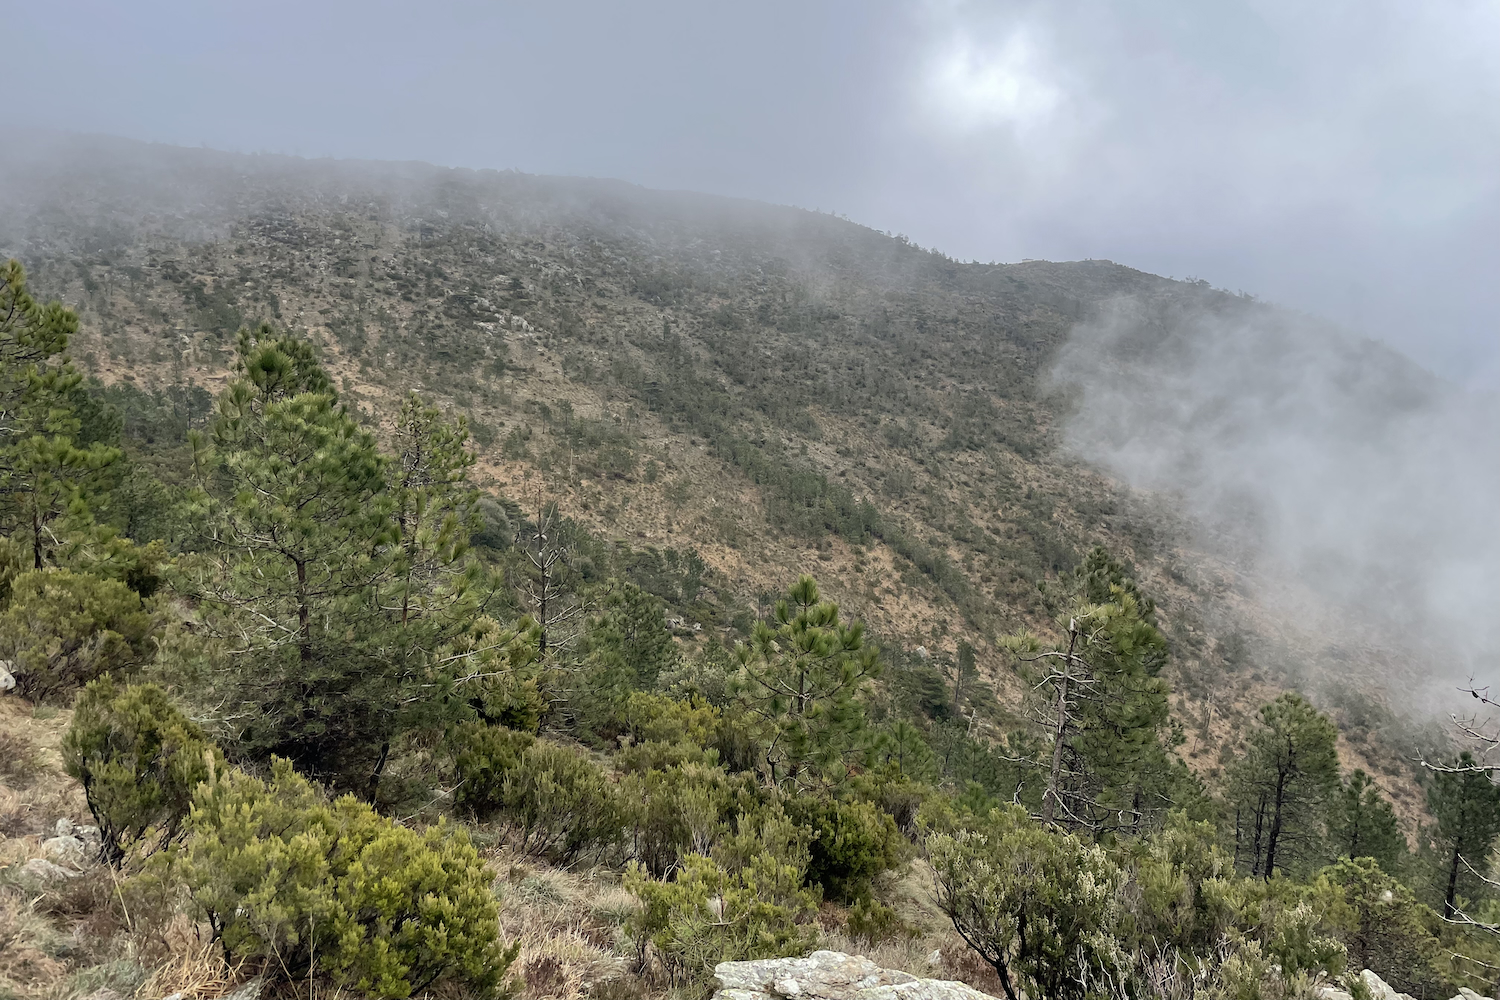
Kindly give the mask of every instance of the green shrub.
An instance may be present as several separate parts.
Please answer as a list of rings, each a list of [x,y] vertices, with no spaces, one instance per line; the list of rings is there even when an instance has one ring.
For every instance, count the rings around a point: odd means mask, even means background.
[[[856,901],[849,909],[845,930],[851,938],[873,946],[908,933],[908,929],[893,908],[871,897],[867,896]]]
[[[1234,879],[1232,860],[1219,851],[1212,823],[1193,823],[1181,811],[1171,813],[1162,830],[1140,843],[1126,849],[1134,866],[1125,895],[1126,905],[1118,935],[1128,946],[1142,951],[1168,944],[1188,954],[1208,955],[1219,941],[1226,918],[1221,906],[1215,905],[1215,885],[1226,878]]]
[[[810,859],[807,874],[808,880],[822,886],[826,895],[841,902],[850,902],[868,895],[872,878],[899,864],[901,838],[893,818],[869,802],[861,801],[848,802],[805,796],[792,799],[788,804],[788,812],[792,819],[811,830]]]
[[[1436,912],[1416,900],[1411,890],[1381,870],[1374,858],[1345,859],[1323,871],[1318,879],[1331,890],[1336,901],[1326,920],[1347,949],[1351,969],[1371,969],[1399,991],[1416,995],[1440,995],[1455,992],[1455,986],[1436,973],[1434,963],[1439,957],[1440,943],[1436,933],[1443,925]]]
[[[197,725],[185,717],[161,688],[153,684],[129,685],[120,690],[107,676],[90,682],[78,696],[72,721],[61,747],[67,772],[82,784],[90,810],[101,832],[101,849],[106,859],[118,865],[130,844],[139,842],[153,829],[164,841],[174,838],[187,816],[195,788],[225,766],[223,756]]]
[[[687,855],[671,881],[653,879],[640,863],[632,862],[626,874],[624,886],[641,900],[642,910],[629,924],[644,955],[653,947],[670,979],[679,983],[704,985],[716,963],[805,954],[819,937],[814,920],[818,902],[817,892],[804,886],[807,864],[806,833],[778,810],[770,809],[740,818],[739,831],[721,841],[712,858],[699,854]]]
[[[1113,933],[1118,916],[1118,895],[1124,876],[1099,847],[1086,845],[1071,835],[1053,834],[1031,820],[1023,808],[1013,806],[994,810],[978,829],[935,835],[927,843],[938,891],[938,902],[964,940],[996,970],[1009,1000],[1015,1000],[1019,994],[1051,1000],[1084,1000],[1086,980],[1109,972],[1116,966]]]
[[[276,759],[269,783],[233,770],[198,789],[189,826],[190,836],[171,864],[231,960],[257,962],[266,975],[298,978],[327,974],[338,987],[380,998],[403,998],[448,981],[475,995],[493,996],[518,949],[500,946],[496,904],[479,858],[462,831],[440,824],[420,833],[398,826],[349,795],[330,802],[283,759]]]
[[[499,726],[470,725],[458,728],[450,737],[450,744],[457,748],[454,758],[458,784],[455,794],[456,806],[481,820],[492,818],[504,805],[504,779],[519,765],[522,756],[536,741],[531,735]]]
[[[0,618],[0,658],[11,660],[18,692],[34,702],[57,697],[105,673],[135,666],[145,659],[153,623],[138,594],[122,582],[56,569],[22,573],[11,582],[11,601]]]
[[[685,742],[708,748],[713,742],[719,729],[720,711],[700,697],[692,695],[682,700],[636,690],[626,699],[621,711],[624,728],[634,742]]]
[[[572,864],[591,854],[597,856],[618,844],[624,823],[619,796],[601,768],[587,756],[574,750],[497,727],[467,727],[456,737],[462,748],[455,756],[460,783],[457,803],[481,819],[498,819],[520,852],[559,864]]]
[[[706,854],[728,830],[730,821],[735,815],[752,811],[760,805],[758,786],[750,776],[729,777],[722,769],[707,762],[689,762],[667,768],[637,771],[626,775],[621,784],[621,799],[625,808],[632,856],[658,878],[673,870],[688,853]],[[647,748],[663,744],[643,744]]]

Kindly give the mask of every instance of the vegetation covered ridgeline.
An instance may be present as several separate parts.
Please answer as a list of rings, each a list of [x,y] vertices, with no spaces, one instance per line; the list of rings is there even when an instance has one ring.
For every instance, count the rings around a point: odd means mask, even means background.
[[[920,657],[890,655],[807,574],[760,610],[716,597],[701,561],[603,544],[544,501],[531,509],[476,489],[466,419],[410,395],[372,430],[348,407],[313,345],[270,325],[238,331],[233,375],[207,413],[189,403],[178,447],[142,448],[126,434],[118,398],[166,424],[178,401],[89,388],[64,354],[77,319],[66,307],[36,303],[12,262],[0,298],[0,513],[5,519],[0,645],[17,693],[5,695],[0,778],[0,989],[22,998],[118,993],[218,996],[251,975],[290,996],[327,988],[369,997],[703,995],[716,961],[805,953],[821,941],[894,955],[892,966],[930,962],[1004,997],[1293,997],[1365,967],[1422,999],[1491,988],[1500,959],[1500,903],[1487,859],[1500,833],[1500,795],[1491,770],[1464,756],[1437,770],[1429,787],[1430,825],[1405,829],[1368,775],[1340,766],[1337,723],[1297,693],[1267,703],[1224,781],[1207,784],[1173,752],[1184,737],[1172,714],[1171,656],[1154,601],[1124,563],[1097,547],[1052,586],[1060,617],[1047,633],[1013,632],[1002,645],[1027,694],[989,717],[1012,721],[1000,740],[972,723],[993,694],[976,679],[973,648],[962,646],[951,678]],[[669,624],[668,601],[716,616],[710,634]]]

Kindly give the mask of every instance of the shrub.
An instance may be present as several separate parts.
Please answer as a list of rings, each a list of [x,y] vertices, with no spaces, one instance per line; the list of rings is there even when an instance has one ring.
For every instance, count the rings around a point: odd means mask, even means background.
[[[846,931],[851,938],[873,946],[910,932],[893,908],[871,897],[867,896],[856,901],[849,909],[846,926]]]
[[[873,877],[898,865],[901,839],[893,817],[866,801],[842,802],[837,800],[804,797],[792,799],[788,805],[789,816],[812,832],[807,880],[821,885],[826,895],[844,903],[867,896]]]
[[[504,805],[504,780],[519,764],[522,756],[536,741],[531,735],[498,726],[470,725],[458,729],[450,738],[450,743],[458,748],[454,758],[458,781],[455,799],[457,806],[480,820],[491,819]]]
[[[492,618],[482,615],[442,647],[440,657],[447,662],[455,691],[485,723],[535,734],[548,706],[547,697],[542,688],[541,666],[538,662],[541,628],[531,617],[522,617],[513,628],[506,628]]]
[[[622,707],[621,714],[625,731],[636,742],[686,742],[702,747],[710,746],[718,733],[720,712],[700,697],[691,695],[681,701],[664,695],[637,691],[630,694]]]
[[[120,690],[107,676],[90,682],[78,696],[72,721],[63,741],[62,751],[67,772],[82,784],[90,810],[101,832],[101,852],[110,863],[120,864],[129,845],[140,841],[153,829],[164,841],[174,838],[188,814],[195,788],[224,766],[223,756],[197,725],[185,717],[161,688],[153,684],[129,685]]]
[[[618,843],[624,823],[619,797],[601,768],[583,753],[496,727],[472,727],[462,731],[463,747],[455,757],[461,782],[458,803],[481,819],[495,818],[504,824],[516,847],[525,854],[560,864],[571,864],[591,854],[600,854]]]
[[[673,870],[688,853],[706,854],[728,829],[730,820],[739,813],[751,812],[760,805],[758,787],[751,776],[731,777],[710,762],[692,762],[657,770],[646,770],[626,775],[620,786],[634,858],[658,878]],[[663,745],[644,744],[642,748]]]
[[[339,987],[381,998],[405,998],[446,980],[481,996],[494,995],[518,950],[500,946],[497,908],[479,858],[463,833],[440,823],[421,834],[398,826],[349,795],[330,802],[283,759],[275,759],[269,784],[235,770],[198,789],[188,839],[173,866],[231,960],[257,961],[268,975],[303,978],[326,973]]]
[[[763,810],[755,816],[742,816],[738,833],[723,840],[713,856],[687,855],[672,881],[654,880],[639,863],[632,862],[626,874],[624,886],[641,900],[643,910],[629,923],[644,956],[652,946],[672,982],[703,984],[716,963],[804,954],[818,938],[815,917],[819,896],[804,886],[808,858],[805,832],[777,810]]]
[[[1218,849],[1213,824],[1192,822],[1181,811],[1170,814],[1162,830],[1143,842],[1128,849],[1134,861],[1120,935],[1127,945],[1142,951],[1166,944],[1195,955],[1208,955],[1220,939],[1225,914],[1215,903],[1214,884],[1226,877],[1234,878],[1232,861]]]
[[[11,582],[11,602],[0,617],[0,658],[10,659],[19,693],[34,701],[46,700],[77,687],[105,673],[133,666],[143,661],[152,627],[151,617],[143,608],[139,595],[122,582],[59,570],[42,570],[21,574]]]
[[[1115,965],[1111,935],[1118,915],[1117,895],[1124,879],[1121,872],[1097,846],[1086,846],[1075,837],[1051,833],[1034,823],[1020,806],[993,810],[978,830],[936,835],[927,842],[941,906],[965,941],[996,970],[1009,1000],[1016,1000],[1020,994],[1052,1000],[1084,1000],[1084,981]]]
[[[1433,970],[1441,946],[1435,931],[1443,925],[1435,912],[1416,900],[1411,890],[1381,870],[1374,858],[1345,859],[1325,870],[1318,879],[1331,889],[1336,901],[1326,920],[1346,947],[1351,969],[1371,969],[1399,991],[1419,995],[1441,995],[1455,989]]]

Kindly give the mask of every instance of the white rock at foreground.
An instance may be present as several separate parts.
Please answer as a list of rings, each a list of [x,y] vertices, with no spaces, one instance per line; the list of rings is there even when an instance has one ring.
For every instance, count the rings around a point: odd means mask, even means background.
[[[1410,995],[1400,993],[1386,983],[1373,971],[1367,969],[1360,972],[1360,977],[1372,1000],[1414,1000]],[[1353,1000],[1348,992],[1332,986],[1322,986],[1317,992],[1318,1000]],[[1451,1000],[1489,1000],[1466,988],[1460,988],[1460,994]]]
[[[829,951],[816,951],[807,957],[719,963],[714,973],[721,985],[714,1000],[781,1000],[786,997],[801,1000],[995,1000],[988,995],[959,982],[919,978],[900,971],[882,969],[866,958]]]

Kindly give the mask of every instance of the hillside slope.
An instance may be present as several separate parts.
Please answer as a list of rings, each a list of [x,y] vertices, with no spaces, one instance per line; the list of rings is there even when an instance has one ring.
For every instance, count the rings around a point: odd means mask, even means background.
[[[1321,660],[1352,676],[1397,656],[1355,636],[1310,636],[1262,607],[1232,548],[1209,550],[1167,504],[1131,493],[1065,453],[1057,431],[1071,404],[1049,375],[1070,330],[1124,296],[1137,301],[1166,339],[1188,314],[1266,312],[1266,306],[1195,283],[1168,280],[1105,261],[969,265],[836,217],[728,199],[646,190],[618,182],[218,153],[77,137],[35,136],[0,153],[0,255],[23,259],[38,290],[78,307],[83,322],[73,355],[101,380],[151,390],[224,384],[238,328],[269,320],[318,343],[346,395],[376,424],[410,388],[470,416],[488,485],[525,506],[549,499],[602,536],[645,549],[698,552],[725,598],[753,607],[805,570],[880,634],[898,666],[920,648],[944,667],[966,638],[999,697],[989,716],[1003,726],[1019,701],[1020,684],[993,640],[1017,628],[1050,629],[1059,582],[1089,547],[1102,543],[1133,562],[1174,646],[1173,673],[1188,762],[1211,778],[1232,751],[1245,714],[1286,684],[1310,685]],[[1408,738],[1368,684],[1363,693],[1336,689],[1349,759],[1373,768],[1409,819],[1421,811],[1411,773],[1389,749]],[[1357,364],[1393,364],[1377,351]]]

